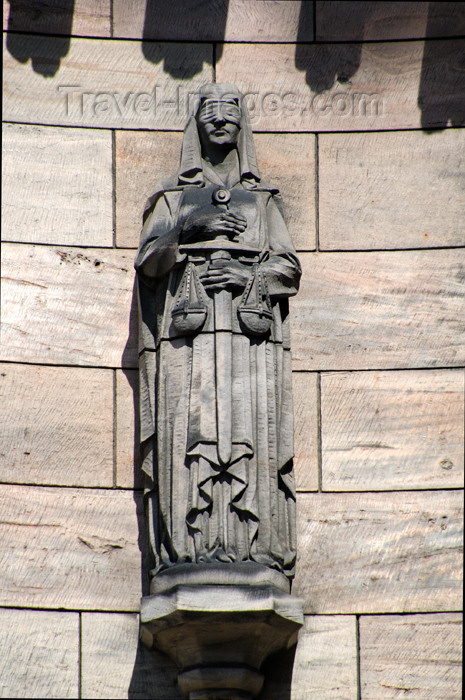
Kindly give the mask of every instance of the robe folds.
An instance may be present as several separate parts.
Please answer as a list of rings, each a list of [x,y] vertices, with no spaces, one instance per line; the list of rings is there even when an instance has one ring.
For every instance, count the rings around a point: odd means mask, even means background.
[[[181,563],[237,562],[254,561],[293,577],[296,553],[295,532],[295,491],[292,468],[293,448],[293,429],[288,298],[297,292],[301,269],[284,222],[279,193],[267,185],[243,180],[230,189],[229,210],[247,218],[247,228],[237,241],[217,240],[191,243],[183,240],[183,221],[198,210],[216,206],[213,195],[219,186],[206,175],[200,185],[169,184],[152,196],[135,265],[138,273],[141,443],[143,469],[147,477],[146,497],[151,545],[155,561],[154,573]],[[207,268],[231,259],[239,261],[250,270],[250,285],[245,289],[206,291],[200,277]],[[268,314],[268,328],[251,332],[246,318],[255,318],[257,302]]]

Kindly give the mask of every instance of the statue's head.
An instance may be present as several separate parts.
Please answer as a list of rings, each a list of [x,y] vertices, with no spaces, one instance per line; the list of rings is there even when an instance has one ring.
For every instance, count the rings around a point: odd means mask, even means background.
[[[243,183],[249,182],[251,186],[260,181],[249,118],[243,95],[231,84],[206,84],[198,90],[185,129],[178,180],[179,184],[199,184],[203,183],[202,157],[213,149],[230,150],[236,146],[238,153],[241,179]]]
[[[210,147],[228,150],[236,146],[241,126],[241,118],[242,114],[240,104],[241,96],[234,86],[225,84],[212,84],[202,87],[199,96],[198,109],[196,115],[202,151],[206,152]]]

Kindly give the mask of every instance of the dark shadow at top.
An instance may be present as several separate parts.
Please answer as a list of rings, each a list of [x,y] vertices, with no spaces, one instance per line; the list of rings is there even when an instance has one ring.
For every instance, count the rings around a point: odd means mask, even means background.
[[[449,125],[454,126],[465,126],[465,39],[451,40],[432,40],[428,41],[428,37],[439,36],[444,18],[446,5],[450,6],[451,17],[456,10],[459,3],[430,2],[429,6],[419,91],[418,98],[418,105],[421,110],[421,125],[426,131],[445,128]]]
[[[143,53],[146,59],[154,63],[163,62],[163,69],[174,78],[183,79],[190,79],[202,71],[204,59],[211,62],[212,57],[206,57],[205,52],[189,52],[189,60],[180,60],[179,52],[183,49],[180,45],[154,44],[155,41],[168,41],[220,42],[224,40],[229,0],[206,0],[206,2],[185,2],[185,0],[146,0],[146,8],[143,33]]]
[[[190,47],[180,44],[172,44],[156,43],[144,40],[142,43],[142,49],[145,59],[155,64],[162,64],[163,70],[175,79],[184,80],[189,80],[202,71],[204,61],[211,60],[211,53],[210,56],[204,51],[192,51]]]
[[[341,84],[348,84],[360,66],[361,44],[341,44],[339,45],[319,45],[318,47],[310,45],[296,45],[296,67],[306,73],[306,81],[310,89],[317,94],[330,89],[337,82]]]
[[[362,44],[326,44],[314,45],[307,43],[296,43],[295,64],[297,69],[305,71],[307,84],[313,92],[320,93],[331,88],[337,80],[341,84],[348,83],[360,66]],[[302,1],[301,6],[297,42],[303,41],[308,35],[309,29],[313,24],[313,3]],[[360,21],[364,24],[370,17],[373,9],[368,6],[361,14]]]
[[[62,58],[67,54],[69,50],[75,0],[37,0],[33,2],[27,2],[23,0],[10,0],[10,7],[8,21],[8,32],[22,32],[22,34],[11,33],[7,35],[6,48],[18,62],[25,63],[30,59],[33,70],[45,77],[53,77],[59,69]],[[34,36],[38,34],[52,35],[63,35],[63,38],[52,36]]]

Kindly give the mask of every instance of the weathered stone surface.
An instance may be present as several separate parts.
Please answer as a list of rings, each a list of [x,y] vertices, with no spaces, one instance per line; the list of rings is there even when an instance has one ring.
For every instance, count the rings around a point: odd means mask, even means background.
[[[169,3],[162,2],[146,4],[144,0],[131,0],[131,2],[115,2],[114,7],[113,33],[115,37],[141,38],[154,40],[211,41],[252,41],[261,42],[286,41],[293,42],[298,38],[302,41],[313,41],[313,2],[304,1],[305,13],[301,13],[301,2],[285,0],[261,0],[255,3],[248,0],[198,0],[187,4],[181,0],[173,0]]]
[[[459,700],[462,696],[462,614],[438,613],[400,616],[394,615],[360,617],[360,668],[362,697],[367,700],[392,699],[406,696],[413,699],[436,698],[443,700]]]
[[[292,651],[273,657],[265,668],[265,683],[260,700],[341,700],[357,700],[357,659],[356,620],[351,616],[305,616],[304,626],[299,633],[299,639],[294,659]]]
[[[4,698],[79,698],[79,615],[75,613],[10,609],[1,609],[0,614],[0,696]]]
[[[465,292],[465,267],[462,256],[453,250],[356,253],[338,253],[304,254],[300,256],[303,268],[302,282],[299,295],[291,300],[292,344],[294,369],[311,370],[336,370],[463,366],[465,362],[465,329],[462,321]]]
[[[177,669],[167,656],[154,650],[149,650],[139,643],[139,616],[135,614],[93,613],[84,613],[82,617],[82,696],[86,698],[114,698],[129,697],[139,700],[146,698],[155,698],[159,700],[181,700],[182,696],[177,685]]]
[[[430,39],[464,32],[461,3],[317,3],[316,16],[319,41],[353,41],[429,37],[426,42],[308,46],[313,2],[230,0],[227,24],[222,0],[201,23],[179,22],[163,36],[199,40],[251,41],[294,41],[296,30],[303,45],[215,46],[220,69],[260,90],[264,114],[256,141],[263,178],[282,188],[294,241],[301,250],[314,250],[314,134],[277,131],[391,129],[460,124],[459,102],[463,105],[462,43]],[[2,247],[5,278],[2,321],[6,321],[6,289],[15,307],[1,333],[6,360],[92,365],[88,368],[25,367],[22,386],[22,369],[5,364],[10,385],[0,434],[11,458],[3,480],[89,485],[110,484],[108,390],[109,367],[136,367],[135,343],[127,351],[133,253],[62,249],[75,262],[55,267],[46,249],[29,259],[30,245]],[[311,609],[352,614],[308,617],[296,657],[292,700],[357,698],[355,611],[458,609],[458,519],[455,493],[299,494],[298,518],[302,520],[300,579]],[[329,256],[306,256],[304,284],[294,314],[293,356],[298,370],[340,370],[464,366],[460,250]],[[211,77],[212,47],[40,37],[22,32],[63,33],[65,3],[33,27],[21,12],[28,3],[5,3],[5,25],[16,31],[8,40],[5,96],[10,120],[97,127],[182,129],[186,115],[175,107],[180,74],[201,84]],[[458,185],[463,167],[463,133],[456,129],[432,133],[325,134],[319,136],[319,247],[330,251],[463,246],[463,200]],[[461,370],[423,370],[323,375],[323,487],[329,489],[448,488],[458,484],[459,451]],[[97,609],[139,610],[140,563],[132,497],[116,492],[3,486],[2,519],[10,523],[1,554],[4,604]],[[6,149],[4,189],[4,237],[21,242],[98,246],[112,245],[109,179],[109,131],[67,129],[6,124],[13,150]],[[460,696],[458,615],[450,613],[361,616],[362,698],[375,700],[402,695],[458,700]],[[0,628],[9,641],[0,654],[0,696],[77,697],[78,633],[75,613],[0,610]],[[82,614],[82,696],[179,699],[172,662],[137,645],[138,622],[135,614]],[[116,221],[118,246],[136,247],[141,206],[150,186],[175,167],[180,133],[128,133],[129,152],[118,151],[127,133],[116,133]],[[302,492],[317,488],[317,416],[316,373],[294,373],[296,482]],[[133,394],[135,371],[117,372],[116,437],[117,485],[134,487]],[[110,36],[110,3],[74,1],[72,34]],[[114,2],[114,30],[143,36],[145,3]],[[78,84],[80,92],[116,92],[119,100],[101,112],[90,95],[82,115],[76,95],[71,115],[65,115],[65,92],[56,87]],[[263,700],[288,700],[291,694],[278,659],[272,661]],[[152,92],[157,83],[158,113],[135,112],[133,92]],[[395,449],[356,446],[360,461],[348,462],[346,448],[362,438],[365,444],[396,439]],[[282,114],[284,96],[311,107],[307,112]],[[11,456],[29,438],[31,455]],[[307,10],[307,21],[297,30],[298,10]],[[194,14],[211,4],[201,0],[188,9]],[[83,449],[97,461],[77,464]],[[376,113],[376,95],[383,99],[383,117]],[[174,3],[165,3],[160,13],[174,13]],[[163,21],[153,22],[149,30],[164,31]],[[117,549],[130,531],[132,545]],[[55,459],[57,447],[63,448],[63,462]],[[349,114],[341,98],[349,93]],[[144,181],[135,188],[142,166]],[[51,433],[47,450],[46,420]]]
[[[216,75],[218,82],[234,82],[243,93],[247,94],[253,127],[262,131],[360,131],[444,127],[450,123],[456,126],[463,125],[463,81],[457,69],[463,54],[463,39],[428,41],[427,47],[422,41],[354,44],[301,44],[297,46],[282,44],[224,44]]]
[[[396,612],[423,610],[450,610],[461,604],[461,542],[462,498],[459,492],[404,492],[384,494],[301,494],[298,499],[300,560],[293,594],[306,598],[306,609],[315,613]],[[137,545],[137,519],[132,494],[121,492],[2,486],[3,536],[1,560],[5,575],[1,604],[91,609],[138,610],[140,590],[140,555]]]
[[[432,37],[459,36],[465,34],[465,14],[461,3],[453,2],[441,2],[429,3],[425,2],[359,1],[351,2],[319,0],[316,4],[316,39],[320,41],[355,41],[405,39]]]
[[[317,377],[316,373],[300,373],[293,373],[292,381],[294,408],[294,448],[295,452],[294,465],[297,490],[313,491],[318,489],[318,412]]]
[[[2,267],[3,279],[1,360],[119,367],[136,366],[136,319],[131,310],[134,273],[133,268],[133,253],[106,249],[83,249],[15,244],[2,245]]]
[[[462,365],[463,327],[459,320],[463,302],[461,262],[454,251],[433,251],[327,254],[305,254],[301,256],[304,272],[300,295],[293,301],[293,356],[295,369],[354,369]],[[3,244],[3,318],[2,359],[13,360],[41,361],[114,366],[136,366],[134,330],[127,349],[129,323],[127,314],[131,306],[133,253],[100,249],[81,252],[74,249]],[[89,308],[93,309],[93,334],[89,333]]]
[[[139,244],[140,233],[142,226],[142,215],[146,199],[159,187],[161,183],[174,173],[179,164],[179,154],[183,135],[179,133],[159,132],[117,131],[115,143],[116,149],[116,241],[118,246],[137,248]]]
[[[322,374],[321,382],[322,438],[322,484],[325,491],[389,490],[423,488],[460,488],[463,484],[464,428],[464,371],[460,369],[387,372],[362,372]]]
[[[177,685],[177,669],[167,656],[138,644],[139,624],[136,614],[84,613],[82,619],[82,695],[87,698],[122,697],[130,690],[133,698],[155,698],[159,700],[174,700],[182,697]],[[323,700],[354,700],[357,696],[355,618],[347,616],[307,616],[301,629],[292,674],[292,698],[296,700],[307,700],[311,696]],[[291,683],[289,676],[289,653],[274,656],[266,668],[265,686],[262,692],[263,700],[288,700]]]
[[[319,137],[319,236],[320,249],[383,249],[465,246],[465,221],[463,189],[463,174],[465,167],[465,133],[458,128],[427,134],[421,131],[368,134],[324,134]]]
[[[77,486],[113,486],[113,380],[111,371],[105,370],[2,364],[0,370],[0,480],[4,482]]]
[[[355,618],[338,616],[329,617],[306,616],[303,630],[299,633],[299,637],[293,675],[292,697],[296,700],[306,700],[313,696],[322,700],[347,698],[353,700],[357,697],[356,648],[356,623]]]
[[[146,199],[164,179],[173,174],[178,166],[181,137],[178,133],[118,131],[116,137],[116,215],[117,245],[124,247],[138,247],[143,207]],[[315,250],[315,138],[313,134],[256,134],[255,142],[262,180],[279,188],[283,197],[287,223],[295,247],[299,250]]]
[[[297,250],[314,250],[316,242],[315,205],[315,134],[270,134],[262,133],[254,136],[261,176],[264,181],[278,187],[282,195],[283,199],[287,225],[294,245]]]
[[[300,293],[293,301],[293,367],[300,370],[355,369],[464,365],[463,325],[460,318],[463,301],[462,262],[454,250],[401,252],[301,254],[304,271]],[[88,251],[50,247],[3,244],[3,310],[2,359],[132,367],[136,366],[135,341],[135,318],[132,312],[130,343],[127,347],[133,276],[133,253],[101,249]],[[92,309],[92,333],[89,332],[89,309]]]
[[[40,9],[29,3],[15,3],[3,0],[3,29],[13,31],[64,35],[100,37],[111,37],[110,21],[111,9],[111,0],[93,0],[91,4],[84,0],[76,0],[72,3],[41,3]]]
[[[160,571],[150,582],[150,596],[145,599],[144,607],[149,610],[154,609],[163,614],[178,609],[191,608],[190,587],[195,587],[195,596],[200,611],[211,604],[216,611],[235,611],[243,609],[244,602],[255,610],[255,599],[248,597],[247,588],[260,589],[262,598],[267,599],[268,595],[282,597],[281,593],[290,594],[290,580],[280,572],[252,561],[242,561],[232,565],[218,562],[194,564],[189,562]],[[284,596],[284,600],[277,600],[275,609],[284,612],[294,610],[293,619],[299,620],[302,616],[298,601]],[[210,600],[202,590],[208,585],[213,595],[214,590],[218,593],[216,600]],[[183,585],[183,594],[178,597],[173,593]],[[261,603],[257,600],[257,609],[261,609]],[[166,593],[167,599],[162,598]]]
[[[84,129],[55,128],[15,124],[3,124],[3,240],[86,246],[112,246],[112,157],[111,134],[104,131]]]
[[[462,610],[462,538],[463,494],[458,491],[423,491],[352,494],[301,494],[298,500],[298,559],[296,580],[292,590],[293,594],[306,600],[304,610],[308,613],[352,613],[446,611]]]
[[[138,611],[141,592],[141,555],[138,545],[138,520],[141,516],[139,496],[132,493],[112,490],[69,489],[45,487],[2,485],[0,489],[2,520],[0,527],[0,557],[3,583],[0,595],[0,605],[90,610]],[[141,538],[145,531],[141,525]]]
[[[144,55],[139,42],[74,38],[17,35],[17,52],[33,52],[35,69],[28,63],[20,63],[6,48],[4,56],[4,92],[3,117],[6,121],[47,124],[113,128],[183,129],[187,114],[188,97],[212,77],[212,46],[207,44],[153,43],[147,44]],[[57,56],[61,56],[60,69],[56,67]]]
[[[303,621],[301,601],[271,585],[249,584],[190,584],[186,565],[185,584],[177,582],[175,586],[158,594],[144,597],[141,607],[141,622],[144,627],[143,640],[149,647],[153,644],[164,650],[182,666],[212,665],[214,658],[220,664],[225,660],[218,657],[218,645],[233,643],[237,635],[231,633],[233,628],[237,631],[244,630],[244,646],[231,651],[230,663],[248,661],[256,669],[271,650],[276,650],[293,642]],[[230,570],[232,581],[236,575],[234,565],[228,564],[223,567]],[[244,615],[250,615],[249,620],[244,627]],[[209,638],[205,646],[201,643],[207,634]],[[220,618],[224,624],[217,625]],[[263,634],[265,627],[269,632]]]

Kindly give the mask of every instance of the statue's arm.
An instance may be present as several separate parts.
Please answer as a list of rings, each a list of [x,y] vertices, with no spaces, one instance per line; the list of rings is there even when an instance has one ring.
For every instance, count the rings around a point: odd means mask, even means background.
[[[135,264],[135,268],[143,277],[151,279],[159,279],[166,275],[180,260],[178,250],[181,226],[175,220],[168,202],[166,196],[162,195],[158,200],[153,210],[146,219],[141,235],[141,241]]]
[[[280,202],[276,201],[276,197],[270,195],[267,205],[267,214],[269,238],[270,255],[260,266],[261,270],[265,273],[270,295],[277,297],[288,297],[296,294],[298,290],[301,276],[301,267],[283,217]]]

